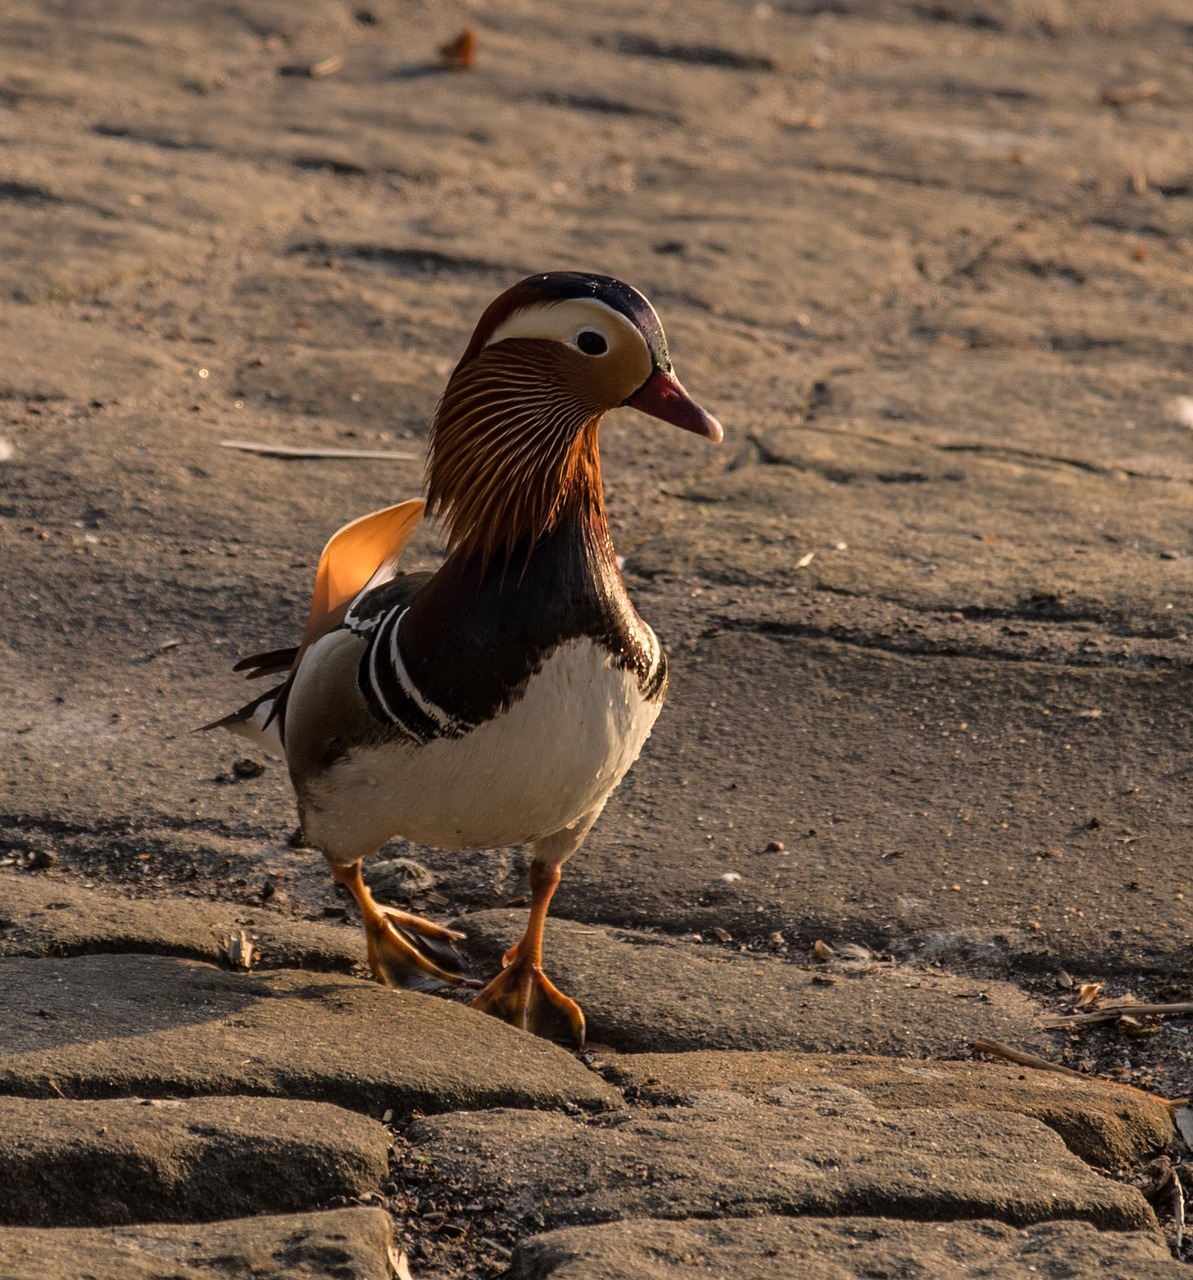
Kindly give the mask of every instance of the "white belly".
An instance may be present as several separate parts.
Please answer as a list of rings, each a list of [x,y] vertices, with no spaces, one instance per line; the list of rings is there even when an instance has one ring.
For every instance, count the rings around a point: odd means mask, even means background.
[[[603,803],[639,754],[657,716],[660,702],[645,703],[632,673],[615,667],[607,652],[587,640],[573,640],[558,648],[531,679],[524,694],[509,710],[454,740],[436,740],[422,746],[400,743],[354,749],[326,771],[309,779],[303,790],[306,835],[334,862],[348,863],[372,853],[393,835],[443,849],[485,848],[533,842],[567,827]]]

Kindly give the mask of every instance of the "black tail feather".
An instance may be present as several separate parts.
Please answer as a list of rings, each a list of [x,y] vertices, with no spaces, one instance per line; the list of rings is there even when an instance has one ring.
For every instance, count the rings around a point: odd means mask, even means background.
[[[275,674],[287,673],[291,670],[299,648],[295,646],[258,654],[243,658],[231,668],[236,672],[246,672],[246,679],[252,680]]]

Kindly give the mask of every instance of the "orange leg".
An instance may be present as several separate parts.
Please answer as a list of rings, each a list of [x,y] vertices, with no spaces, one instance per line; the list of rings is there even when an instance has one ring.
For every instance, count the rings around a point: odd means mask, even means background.
[[[329,865],[333,878],[352,893],[361,911],[367,941],[369,965],[376,979],[384,985],[419,990],[431,990],[446,984],[481,985],[464,975],[463,963],[453,944],[465,936],[409,913],[377,904],[362,877],[362,863],[358,861],[347,866]]]
[[[541,965],[544,926],[550,902],[560,879],[560,867],[557,861],[544,862],[536,859],[529,872],[532,897],[529,917],[523,937],[504,957],[502,970],[472,1001],[473,1007],[499,1017],[517,1027],[548,1038],[572,1039],[582,1049],[585,1039],[585,1020],[580,1007],[556,988],[543,973]]]

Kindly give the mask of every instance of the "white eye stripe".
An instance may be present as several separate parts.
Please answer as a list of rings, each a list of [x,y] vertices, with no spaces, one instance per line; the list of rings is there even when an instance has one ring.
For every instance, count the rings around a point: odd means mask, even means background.
[[[628,318],[604,302],[590,298],[575,298],[521,309],[499,325],[487,342],[486,347],[511,338],[547,339],[574,345],[578,334],[586,329],[595,330],[611,345],[610,336],[620,330],[626,338],[631,338],[645,347],[645,340],[639,329]]]

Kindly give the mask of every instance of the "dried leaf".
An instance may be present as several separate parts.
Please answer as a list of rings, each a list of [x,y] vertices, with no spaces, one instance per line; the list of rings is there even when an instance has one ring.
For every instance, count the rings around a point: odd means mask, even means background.
[[[1164,1028],[1158,1018],[1147,1022],[1141,1022],[1138,1018],[1128,1015],[1124,1015],[1118,1019],[1115,1025],[1117,1031],[1133,1039],[1144,1039],[1161,1033]]]
[[[1092,1004],[1104,989],[1104,983],[1088,982],[1079,985],[1074,1007],[1079,1009],[1084,1008]]]
[[[477,43],[476,32],[471,28],[466,28],[456,37],[439,48],[438,52],[443,66],[452,70],[469,70],[474,66]]]
[[[717,927],[713,927],[710,931],[720,941],[724,943],[732,941],[732,935],[725,929]]]

